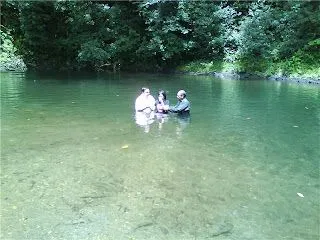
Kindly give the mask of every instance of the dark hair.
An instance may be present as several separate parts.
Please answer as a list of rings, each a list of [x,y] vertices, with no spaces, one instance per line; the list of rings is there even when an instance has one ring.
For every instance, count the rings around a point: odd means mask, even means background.
[[[164,98],[165,101],[166,99],[166,92],[163,90],[159,90],[158,95],[162,94]]]
[[[141,90],[142,94],[143,93],[148,89],[150,89],[146,87],[142,87]]]

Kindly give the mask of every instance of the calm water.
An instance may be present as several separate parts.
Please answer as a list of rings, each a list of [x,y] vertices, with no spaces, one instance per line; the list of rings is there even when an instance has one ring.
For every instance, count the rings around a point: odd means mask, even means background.
[[[279,239],[319,239],[319,196],[319,173],[320,87],[265,81],[245,81],[223,80],[206,77],[155,75],[107,75],[49,76],[1,73],[1,239],[86,239],[90,240],[155,239],[189,240],[198,239],[264,240]],[[185,89],[192,104],[191,119],[181,121],[171,114],[167,119],[157,120],[147,127],[137,126],[133,113],[133,104],[142,86],[149,86],[154,95],[159,88],[167,90],[171,105],[176,103],[176,92],[181,88]]]

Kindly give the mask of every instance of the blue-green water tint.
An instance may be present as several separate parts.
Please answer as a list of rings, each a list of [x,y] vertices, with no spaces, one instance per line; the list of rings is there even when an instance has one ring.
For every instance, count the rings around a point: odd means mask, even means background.
[[[319,124],[320,114],[319,87],[264,81],[244,81],[222,80],[206,77],[155,75],[110,75],[46,76],[26,74],[1,73],[1,239],[217,239],[319,239]],[[154,122],[146,129],[135,124],[133,112],[134,101],[142,86],[149,86],[153,94],[160,88],[167,90],[171,104],[176,103],[176,93],[180,88],[185,89],[192,104],[190,122],[183,122],[171,115],[164,123]]]

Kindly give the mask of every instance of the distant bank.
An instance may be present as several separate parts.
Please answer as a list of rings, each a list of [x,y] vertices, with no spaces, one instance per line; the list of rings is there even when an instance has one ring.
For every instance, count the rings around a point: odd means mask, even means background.
[[[218,62],[214,63],[212,62],[208,63],[194,62],[192,63],[178,67],[175,72],[179,74],[198,75],[203,75],[212,76],[223,79],[246,80],[265,79],[275,81],[291,82],[309,84],[320,84],[320,66],[312,66],[312,68],[305,69],[304,70],[305,66],[298,66],[296,71],[289,71],[285,69],[282,69],[275,65],[265,69],[264,71],[257,71],[252,68],[248,70],[242,69],[238,65],[229,63]]]

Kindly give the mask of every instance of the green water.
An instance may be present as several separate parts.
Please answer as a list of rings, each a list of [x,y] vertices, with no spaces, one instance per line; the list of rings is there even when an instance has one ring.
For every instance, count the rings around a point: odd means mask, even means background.
[[[153,75],[69,75],[56,76],[8,73],[1,74],[1,239],[68,239],[80,240],[165,239],[180,240],[207,239],[255,240],[288,239],[319,239],[319,196],[319,172],[320,88],[316,86],[302,85],[264,81],[245,81],[221,80],[208,77]],[[142,86],[149,86],[154,95],[159,88],[167,90],[171,104],[175,103],[176,92],[181,88],[185,89],[192,104],[191,120],[184,122],[171,115],[163,122],[156,120],[147,129],[136,125],[133,112],[134,101]]]

